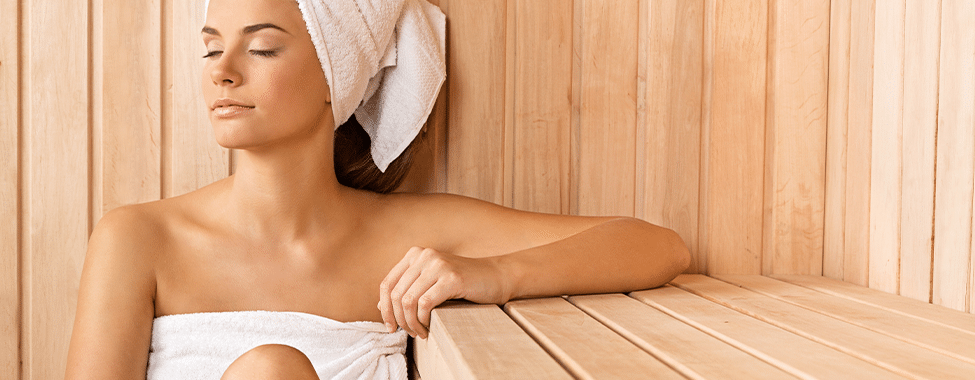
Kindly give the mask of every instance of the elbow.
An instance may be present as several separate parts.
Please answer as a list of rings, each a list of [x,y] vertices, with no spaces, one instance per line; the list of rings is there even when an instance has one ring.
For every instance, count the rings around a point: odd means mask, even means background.
[[[669,230],[671,237],[670,239],[671,243],[671,254],[674,265],[674,270],[668,281],[672,280],[677,276],[685,272],[690,267],[691,261],[691,255],[686,244],[680,236],[674,230]]]
[[[646,256],[649,260],[645,279],[649,288],[655,288],[668,283],[687,270],[690,266],[692,258],[687,245],[677,232],[671,229],[660,227],[639,219],[634,221],[642,225],[647,233],[645,236],[649,239],[647,247],[652,247]]]

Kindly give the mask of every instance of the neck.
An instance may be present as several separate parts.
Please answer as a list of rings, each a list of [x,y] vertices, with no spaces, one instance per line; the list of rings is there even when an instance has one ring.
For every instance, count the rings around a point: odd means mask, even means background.
[[[305,241],[334,232],[353,215],[349,206],[352,190],[341,186],[336,179],[333,168],[331,136],[324,135],[290,144],[277,144],[271,147],[238,151],[237,170],[231,180],[228,211],[241,235],[257,239],[267,244],[286,244]],[[332,132],[327,128],[322,128],[322,134]]]

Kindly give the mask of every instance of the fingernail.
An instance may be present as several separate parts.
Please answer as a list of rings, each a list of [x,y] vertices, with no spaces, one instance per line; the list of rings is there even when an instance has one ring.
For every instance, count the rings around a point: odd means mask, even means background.
[[[386,323],[386,327],[389,333],[392,333],[396,331],[394,327],[391,323]]]

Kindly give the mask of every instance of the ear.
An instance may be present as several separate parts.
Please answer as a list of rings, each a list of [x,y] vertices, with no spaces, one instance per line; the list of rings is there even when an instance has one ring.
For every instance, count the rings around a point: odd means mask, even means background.
[[[325,96],[325,100],[326,104],[330,104],[332,103],[331,94],[331,89],[329,85],[326,80],[325,86],[326,86]]]

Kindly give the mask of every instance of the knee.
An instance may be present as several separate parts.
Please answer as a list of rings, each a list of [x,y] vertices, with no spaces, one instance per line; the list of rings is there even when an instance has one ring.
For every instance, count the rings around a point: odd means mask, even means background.
[[[290,346],[278,344],[269,344],[256,347],[237,358],[227,369],[220,380],[267,379],[318,379],[317,375],[311,362],[301,351]]]

